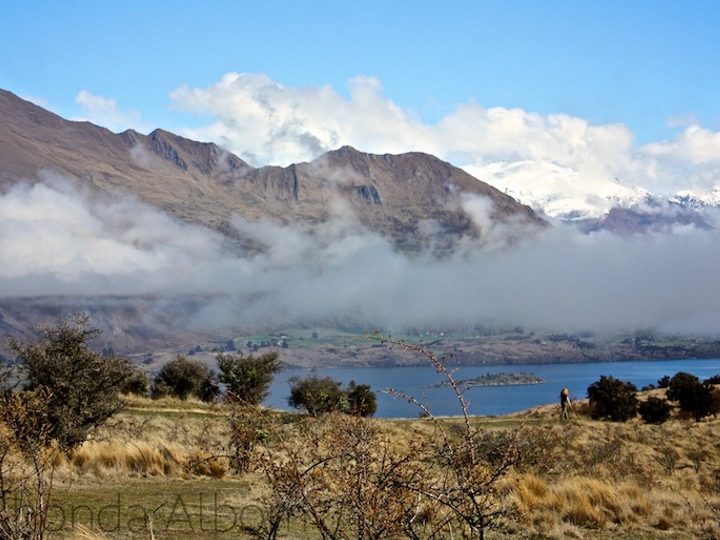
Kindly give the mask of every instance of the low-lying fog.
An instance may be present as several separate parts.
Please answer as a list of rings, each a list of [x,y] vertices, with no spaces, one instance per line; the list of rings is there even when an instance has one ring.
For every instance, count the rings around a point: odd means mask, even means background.
[[[48,177],[42,184],[19,184],[0,197],[0,297],[48,295],[216,294],[217,300],[195,316],[196,329],[270,320],[277,325],[352,317],[395,331],[408,325],[439,326],[480,322],[489,318],[518,324],[571,330],[590,329],[598,331],[637,328],[686,333],[716,333],[720,327],[719,231],[682,226],[660,233],[622,238],[606,232],[584,234],[571,226],[558,223],[509,246],[501,241],[507,231],[500,227],[487,229],[491,241],[479,246],[468,239],[453,257],[443,260],[420,256],[410,258],[395,251],[388,240],[361,227],[348,208],[338,203],[333,220],[316,227],[283,227],[268,222],[248,223],[238,217],[234,224],[241,233],[265,244],[264,253],[241,256],[226,248],[226,240],[213,231],[180,222],[134,199],[92,196],[61,179]],[[466,207],[475,220],[487,219],[490,206],[479,201]]]

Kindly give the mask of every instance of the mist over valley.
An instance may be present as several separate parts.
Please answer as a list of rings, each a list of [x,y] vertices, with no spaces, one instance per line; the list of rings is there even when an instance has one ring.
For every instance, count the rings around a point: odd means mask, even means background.
[[[89,312],[92,323],[103,330],[102,346],[140,358],[160,351],[185,352],[199,345],[206,352],[235,340],[241,349],[252,335],[296,333],[283,352],[291,365],[408,363],[412,361],[347,336],[334,344],[306,335],[316,329],[335,335],[380,331],[437,341],[463,363],[539,362],[718,356],[714,340],[720,326],[717,208],[654,197],[613,209],[592,222],[560,218],[524,204],[452,164],[425,153],[370,154],[345,145],[308,161],[288,165],[255,167],[216,144],[198,142],[157,129],[146,136],[132,130],[117,134],[87,122],[71,122],[2,90],[0,99],[0,331],[3,337],[30,337],[33,326],[75,311]]]

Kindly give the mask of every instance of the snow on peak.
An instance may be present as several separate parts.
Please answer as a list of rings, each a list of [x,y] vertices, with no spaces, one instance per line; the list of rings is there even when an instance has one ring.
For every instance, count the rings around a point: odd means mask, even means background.
[[[464,168],[476,177],[492,185],[544,215],[565,220],[580,220],[598,218],[616,206],[628,207],[643,202],[651,197],[649,192],[641,188],[626,184],[617,178],[608,175],[590,174],[582,174],[571,168],[545,161],[533,160],[521,161],[497,161],[477,166],[468,166]]]

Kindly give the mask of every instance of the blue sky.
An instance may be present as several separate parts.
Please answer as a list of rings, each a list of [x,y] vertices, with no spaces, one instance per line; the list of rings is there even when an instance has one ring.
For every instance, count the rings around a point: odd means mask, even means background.
[[[432,123],[457,104],[473,99],[485,107],[501,106],[545,114],[559,112],[581,117],[593,123],[625,123],[643,143],[669,137],[668,121],[690,114],[711,130],[720,128],[719,75],[716,64],[720,51],[720,3],[701,1],[442,1],[260,1],[136,1],[122,2],[5,0],[1,9],[0,86],[18,94],[40,98],[59,113],[70,116],[82,114],[73,100],[81,90],[116,100],[121,108],[140,112],[148,125],[175,128],[189,121],[170,112],[169,92],[182,84],[200,88],[213,84],[228,72],[265,74],[284,85],[301,87],[329,85],[343,93],[349,79],[358,76],[377,76],[387,97]]]
[[[216,141],[256,166],[312,159],[322,152],[347,143],[369,152],[428,151],[520,196],[528,191],[524,177],[487,166],[496,161],[531,162],[578,173],[577,183],[585,192],[618,178],[651,191],[711,190],[717,187],[720,114],[718,57],[720,53],[720,3],[703,1],[571,1],[567,0],[435,1],[178,1],[127,2],[4,0],[0,20],[0,87],[39,103],[67,118],[90,120],[118,132],[131,127],[145,133],[159,127],[202,140]],[[217,88],[229,73],[242,77],[226,82],[233,90]],[[483,142],[468,148],[467,140],[476,132]],[[597,139],[621,142],[597,149]],[[261,111],[242,110],[250,105],[267,107]],[[604,171],[597,171],[597,162],[609,163]],[[277,84],[284,93],[268,95]],[[562,141],[550,150],[547,140]],[[536,127],[519,133],[519,125]],[[334,107],[321,107],[328,98]],[[501,149],[496,140],[508,140]]]

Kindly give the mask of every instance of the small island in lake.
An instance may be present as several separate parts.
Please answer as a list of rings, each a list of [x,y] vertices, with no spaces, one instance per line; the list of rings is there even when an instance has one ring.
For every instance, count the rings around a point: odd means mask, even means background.
[[[456,381],[456,385],[469,387],[478,386],[498,386],[519,385],[538,384],[545,383],[545,380],[531,373],[517,373],[511,372],[509,373],[497,373],[484,375],[470,379]],[[449,383],[445,382],[441,384],[446,387]]]

